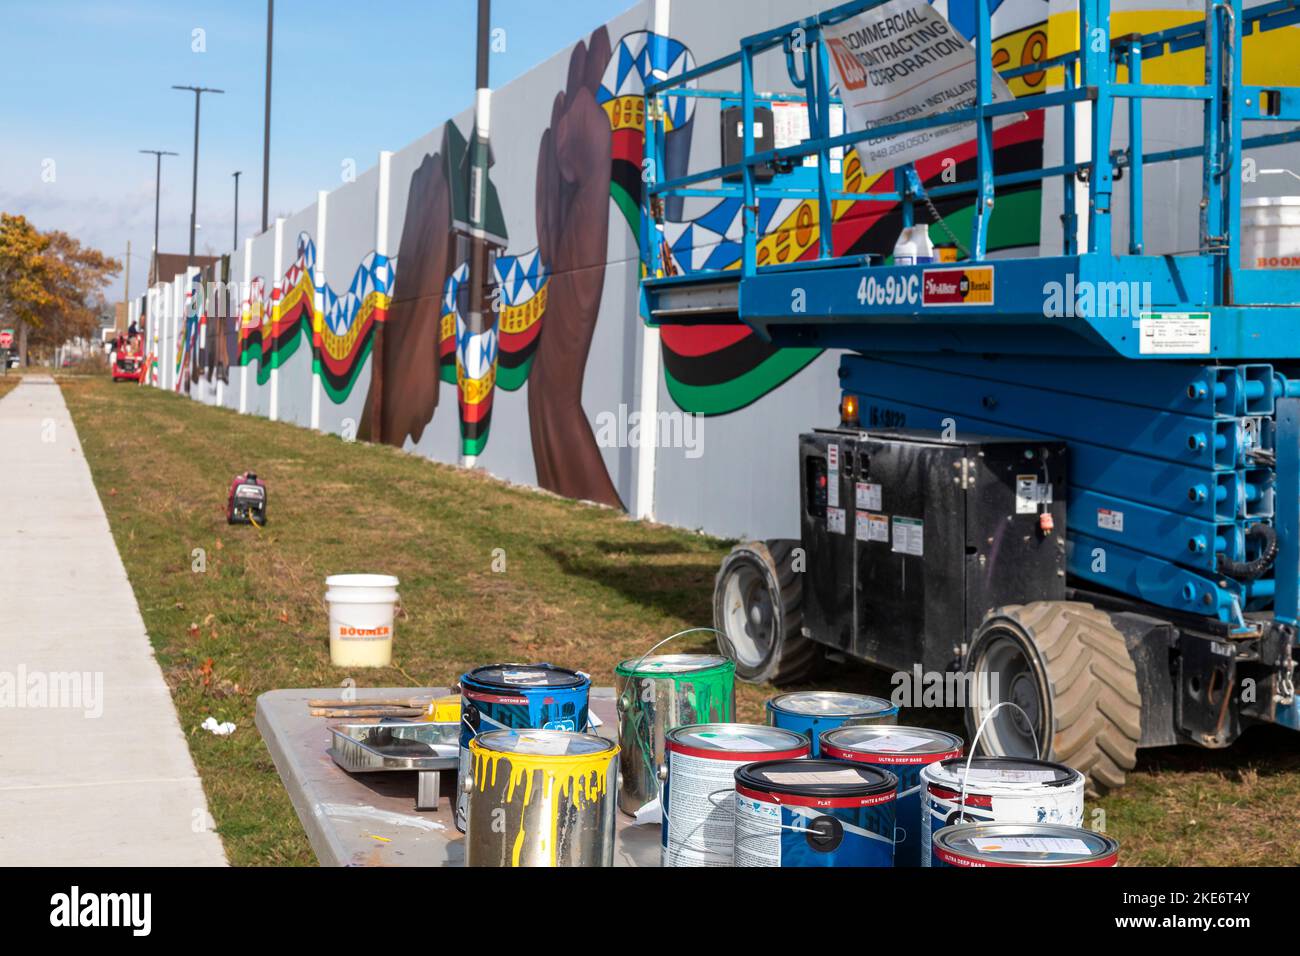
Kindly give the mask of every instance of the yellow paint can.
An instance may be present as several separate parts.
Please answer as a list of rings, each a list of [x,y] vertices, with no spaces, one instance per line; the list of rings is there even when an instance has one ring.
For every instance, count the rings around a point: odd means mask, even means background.
[[[468,744],[471,772],[462,785],[467,795],[466,865],[474,866],[609,866],[613,864],[615,796],[609,786],[616,782],[619,745],[598,735],[563,731],[528,730],[481,733]]]

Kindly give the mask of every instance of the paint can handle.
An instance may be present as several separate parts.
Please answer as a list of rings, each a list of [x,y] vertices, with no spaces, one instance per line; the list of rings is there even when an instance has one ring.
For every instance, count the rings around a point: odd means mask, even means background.
[[[639,670],[644,661],[658,648],[679,637],[687,634],[699,632],[711,632],[720,637],[726,644],[733,659],[735,658],[735,645],[725,633],[713,627],[697,626],[674,633],[651,646],[648,650],[641,655],[633,669],[634,673]]]
[[[984,729],[991,718],[1003,707],[1011,707],[1018,711],[1024,718],[1033,738],[1036,755],[1041,752],[1037,735],[1027,713],[1018,705],[1010,701],[1004,701],[997,704],[984,716],[978,727],[970,748],[962,778],[962,785],[959,799],[958,816],[958,822],[965,822],[966,798],[970,767]]]
[[[726,809],[714,798],[722,794],[729,794],[734,796],[735,791],[733,787],[710,792],[705,798],[717,809]]]
[[[657,642],[641,655],[632,669],[632,675],[636,674],[646,659],[658,648],[679,637],[687,634],[707,631],[719,636],[725,641],[730,651],[732,659],[736,657],[734,644],[725,633],[712,627],[700,626],[685,629],[677,632]],[[659,772],[655,775],[660,782],[667,780],[665,768],[660,768]],[[630,696],[625,703],[623,695],[620,695],[616,706],[623,706],[630,706]],[[627,694],[635,684],[635,677],[631,677],[628,686]],[[659,797],[662,801],[662,786],[658,786]],[[622,717],[621,707],[619,711],[620,721]]]

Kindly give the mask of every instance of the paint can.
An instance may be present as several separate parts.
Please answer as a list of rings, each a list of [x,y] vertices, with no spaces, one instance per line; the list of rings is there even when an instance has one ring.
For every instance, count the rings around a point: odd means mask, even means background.
[[[1082,826],[1085,780],[1081,773],[1065,765],[1027,758],[995,757],[973,757],[947,760],[925,766],[921,774],[923,865],[930,865],[932,835],[944,827],[964,823],[1046,823],[1077,827]]]
[[[820,737],[822,733],[843,726],[893,724],[897,722],[898,707],[888,700],[866,695],[828,691],[810,691],[783,694],[768,700],[765,705],[768,724],[796,731],[809,736],[812,757],[820,756]]]
[[[519,731],[492,731],[480,734],[469,743],[471,772],[461,787],[467,798],[466,864],[470,866],[613,866],[615,801],[609,785],[617,769],[618,745],[595,734],[540,730]]]
[[[659,768],[665,765],[665,736],[672,728],[687,725],[730,721],[734,712],[734,662],[719,655],[689,654],[664,654],[623,661],[615,669],[620,757],[619,809],[630,815],[659,798]]]
[[[894,865],[900,867],[919,867],[923,865],[922,846],[922,790],[921,773],[925,766],[945,760],[962,757],[964,741],[959,736],[936,730],[904,726],[866,726],[862,727],[843,727],[823,733],[820,741],[822,755],[829,759],[848,761],[889,771],[898,778],[898,794],[896,810],[897,827]]]
[[[469,772],[469,742],[477,735],[494,730],[535,729],[581,732],[588,730],[588,699],[590,680],[585,674],[548,664],[507,664],[481,665],[460,678],[460,763],[458,779],[462,785],[457,802],[455,821],[458,830],[465,831],[465,796],[462,784]]]
[[[895,815],[898,780],[890,771],[832,760],[799,759],[762,761],[741,766],[734,771],[735,791],[734,865],[741,867],[891,867],[894,862]]]
[[[933,837],[931,867],[1115,867],[1118,862],[1118,842],[1110,837],[1081,828],[1050,824],[995,823],[991,824],[968,824],[946,827],[938,831]]]
[[[665,783],[663,790],[662,862],[664,866],[733,866],[734,839],[734,771],[741,765],[757,761],[806,758],[811,748],[808,739],[799,733],[763,725],[731,723],[706,723],[674,728],[667,733],[665,743]]]

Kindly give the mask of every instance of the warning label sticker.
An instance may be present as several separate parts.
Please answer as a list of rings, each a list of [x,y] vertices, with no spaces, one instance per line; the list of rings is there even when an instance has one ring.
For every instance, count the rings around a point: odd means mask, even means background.
[[[828,491],[828,505],[833,508],[838,508],[840,504],[839,498],[840,448],[839,444],[830,444],[827,449]],[[845,530],[841,527],[840,531]]]
[[[965,306],[972,305],[985,306],[994,304],[994,267],[975,267],[939,269],[929,269],[923,271],[922,306]]]
[[[826,515],[827,527],[828,532],[833,533],[842,534],[846,533],[846,512],[843,508],[828,507]]]
[[[1097,526],[1102,529],[1118,532],[1124,532],[1124,512],[1110,509],[1099,508],[1097,511]]]
[[[1140,354],[1209,354],[1211,350],[1211,326],[1209,313],[1143,313],[1139,318],[1140,341]]]
[[[857,512],[855,526],[855,535],[857,540],[872,542],[888,542],[890,538],[890,524],[888,516],[863,512]]]
[[[893,517],[892,522],[892,552],[916,556],[922,556],[924,547],[923,538],[923,522],[919,519],[899,517]]]
[[[857,482],[856,487],[856,506],[857,510],[876,511],[882,510],[882,492],[881,485],[877,483]]]

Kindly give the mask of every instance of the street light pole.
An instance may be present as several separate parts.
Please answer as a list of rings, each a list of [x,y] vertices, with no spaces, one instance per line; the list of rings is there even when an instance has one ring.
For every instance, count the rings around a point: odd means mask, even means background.
[[[236,171],[233,173],[234,183],[234,221],[232,245],[232,251],[238,247],[238,226],[239,204],[239,178],[243,171]]]
[[[141,153],[155,155],[156,159],[155,217],[154,233],[153,254],[156,258],[158,253],[159,229],[160,193],[161,157],[166,156],[177,156],[178,153],[162,150],[151,150],[141,149]]]
[[[267,11],[266,58],[265,81],[264,126],[264,140],[261,231],[265,232],[268,227],[269,189],[269,158],[271,127],[272,56],[273,42],[273,22],[274,0],[268,0]]]
[[[197,183],[201,94],[206,92],[220,94],[225,92],[219,89],[196,86],[173,85],[172,89],[192,91],[195,95],[194,150],[192,184],[192,195],[189,246],[187,265],[192,265],[195,254],[197,198]]]

